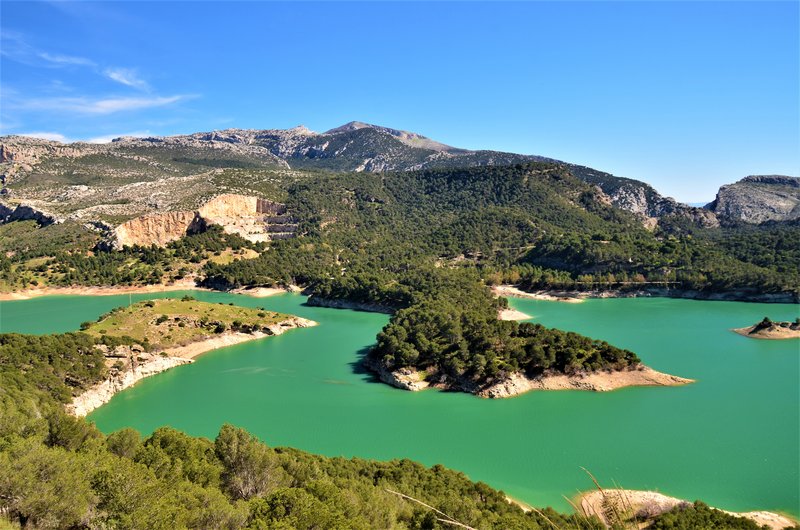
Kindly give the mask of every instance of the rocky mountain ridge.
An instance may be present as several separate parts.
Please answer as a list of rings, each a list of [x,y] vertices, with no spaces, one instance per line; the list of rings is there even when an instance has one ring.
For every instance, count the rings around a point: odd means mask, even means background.
[[[718,199],[705,208],[690,207],[663,196],[645,182],[621,177],[583,166],[561,162],[546,157],[484,150],[478,151],[455,148],[412,132],[354,121],[319,134],[301,125],[288,129],[231,129],[164,137],[120,137],[107,144],[73,143],[69,144],[18,136],[0,137],[0,181],[4,184],[37,179],[41,173],[58,180],[64,175],[87,173],[97,179],[120,180],[108,194],[123,186],[136,186],[143,181],[176,179],[175,185],[189,185],[195,189],[208,188],[207,172],[228,168],[276,170],[309,170],[375,172],[422,170],[435,168],[510,165],[535,161],[545,161],[565,164],[575,176],[600,188],[614,206],[634,213],[649,227],[676,220],[703,227],[717,227],[720,221],[741,221],[755,223],[796,218],[800,213],[794,209],[797,202],[790,193],[759,190],[752,205],[746,201],[747,195],[736,193],[738,184],[745,183],[761,187],[778,185],[774,176],[757,182],[752,177],[723,188]],[[175,209],[169,205],[172,194],[166,191],[162,197],[143,199],[158,209]],[[113,202],[104,208],[109,215],[124,215],[130,208],[114,208]],[[64,192],[72,195],[92,193],[75,185]],[[26,197],[54,202],[46,189],[36,191],[45,197]],[[778,177],[785,180],[780,186],[791,187],[792,177]],[[138,209],[139,216],[153,209],[146,205]],[[91,197],[86,197],[87,206],[91,209]],[[204,193],[214,195],[212,186]]]

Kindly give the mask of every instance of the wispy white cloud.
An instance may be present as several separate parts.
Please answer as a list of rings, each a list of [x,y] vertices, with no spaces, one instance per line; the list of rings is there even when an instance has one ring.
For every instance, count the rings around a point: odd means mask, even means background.
[[[70,67],[85,67],[95,73],[120,84],[143,91],[149,91],[151,86],[141,77],[135,69],[118,67],[113,66],[102,69],[94,60],[84,57],[46,51],[41,50],[31,45],[17,32],[3,32],[0,42],[0,55],[14,61],[33,66],[53,68]]]
[[[41,110],[82,114],[99,115],[111,114],[118,112],[137,110],[164,106],[195,97],[191,95],[175,95],[161,97],[157,96],[151,97],[117,97],[94,99],[85,97],[37,98],[23,100],[12,104],[18,108],[30,110]]]
[[[39,52],[37,56],[54,65],[63,66],[88,66],[92,67],[96,65],[95,62],[87,58],[60,54],[52,54],[45,52]]]
[[[106,77],[121,84],[140,90],[147,91],[151,90],[148,83],[139,77],[137,73],[134,69],[124,68],[106,68],[103,73]]]
[[[3,103],[0,118],[0,131],[5,132],[24,130],[42,131],[39,127],[51,127],[57,114],[71,119],[75,116],[96,117],[167,107],[199,96],[186,94],[160,95],[149,84],[137,69],[113,66],[85,57],[41,49],[28,43],[24,35],[4,28],[0,36],[0,55],[4,61],[9,60],[40,68],[60,69],[73,80],[82,78],[86,75],[99,76],[117,85],[119,89],[117,94],[111,95],[80,91],[58,79],[53,79],[37,88],[27,87],[23,90],[18,90],[6,83],[0,84],[0,97]],[[71,141],[59,132],[34,132],[28,135],[61,141]],[[104,135],[85,140],[98,143],[107,142],[120,135]],[[150,133],[139,131],[128,135],[141,136]]]
[[[70,141],[67,137],[60,133],[54,132],[22,132],[18,133],[12,133],[19,136],[23,136],[36,138],[48,140],[57,141],[63,143],[69,143]]]
[[[21,34],[11,31],[4,31],[0,36],[0,55],[14,61],[32,66],[47,67],[65,67],[72,66],[95,67],[96,63],[88,58],[64,54],[46,52],[28,44]]]

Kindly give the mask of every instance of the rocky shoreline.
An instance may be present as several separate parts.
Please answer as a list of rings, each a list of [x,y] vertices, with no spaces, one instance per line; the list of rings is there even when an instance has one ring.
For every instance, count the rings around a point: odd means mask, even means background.
[[[773,322],[764,322],[748,327],[731,329],[736,333],[749,338],[759,339],[776,340],[796,339],[800,337],[800,324],[788,322]]]
[[[306,301],[306,305],[318,307],[323,307],[341,309],[347,309],[359,311],[383,313],[386,314],[393,314],[396,310],[388,306],[372,303],[358,302],[339,299],[333,299],[321,297],[312,294]]]
[[[0,301],[7,301],[24,300],[46,296],[63,295],[92,296],[108,296],[126,294],[144,294],[188,290],[203,290],[208,291],[212,290],[195,285],[194,279],[185,279],[168,284],[157,284],[134,286],[81,286],[59,287],[45,287],[0,293]]]
[[[294,284],[287,287],[245,287],[233,289],[227,292],[234,294],[239,294],[259,298],[269,297],[271,296],[288,293],[298,293],[302,291],[302,289]]]
[[[696,381],[663,373],[643,365],[627,370],[587,372],[573,375],[559,374],[545,374],[531,378],[517,372],[487,386],[479,386],[470,381],[456,380],[440,374],[430,374],[407,367],[393,371],[389,370],[379,362],[366,356],[363,364],[383,382],[400,389],[411,391],[420,391],[429,388],[437,388],[442,390],[467,392],[483,398],[496,399],[513,397],[534,390],[578,390],[604,392],[632,386],[682,386]]]
[[[111,373],[107,379],[93,386],[74,398],[66,407],[67,412],[75,416],[83,417],[108,402],[117,393],[134,385],[143,379],[181,365],[191,363],[197,356],[212,350],[266,337],[279,335],[292,329],[316,326],[316,322],[298,317],[293,317],[267,327],[270,332],[238,333],[232,332],[211,336],[206,339],[152,353],[146,353],[139,347],[120,347],[125,350],[109,352],[106,357],[110,359],[126,359],[125,369],[111,369]]]
[[[580,494],[574,503],[586,517],[597,516],[607,527],[612,522],[608,520],[608,513],[621,513],[628,514],[635,517],[640,523],[656,517],[677,507],[689,507],[691,502],[651,491],[611,489],[594,490]],[[733,516],[751,520],[760,526],[765,526],[772,530],[797,527],[798,522],[786,516],[777,513],[765,511],[735,512],[713,508]]]
[[[582,291],[574,290],[549,290],[525,291],[513,285],[504,285],[492,286],[493,293],[497,296],[527,298],[540,300],[578,303],[591,298],[622,298],[655,297],[677,298],[713,301],[733,301],[767,303],[800,303],[800,295],[793,293],[760,293],[747,290],[738,290],[723,292],[713,292],[657,287],[626,289],[598,289]]]

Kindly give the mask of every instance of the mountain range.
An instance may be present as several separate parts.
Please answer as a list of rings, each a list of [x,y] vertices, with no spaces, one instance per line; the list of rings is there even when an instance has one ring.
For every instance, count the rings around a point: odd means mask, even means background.
[[[800,180],[792,176],[751,176],[722,188],[714,201],[702,208],[686,205],[664,196],[647,183],[606,173],[592,168],[539,156],[484,150],[468,150],[449,146],[412,132],[355,121],[319,134],[304,127],[259,130],[235,129],[162,137],[120,137],[107,144],[74,143],[68,144],[20,136],[0,136],[0,179],[6,215],[19,203],[59,217],[114,223],[153,211],[194,208],[218,192],[242,191],[234,173],[243,169],[268,181],[273,174],[282,178],[302,172],[371,172],[378,173],[464,167],[499,166],[541,161],[564,164],[575,177],[597,187],[612,205],[636,214],[647,227],[677,222],[702,227],[715,227],[722,223],[755,223],[796,220],[800,215]]]

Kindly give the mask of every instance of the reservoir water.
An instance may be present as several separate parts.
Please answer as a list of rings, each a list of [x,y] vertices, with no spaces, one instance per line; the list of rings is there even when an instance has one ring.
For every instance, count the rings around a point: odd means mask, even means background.
[[[635,351],[650,367],[698,381],[685,387],[629,388],[607,393],[571,391],[533,392],[507,400],[484,400],[470,395],[432,391],[408,393],[377,382],[354,367],[388,319],[386,315],[305,306],[303,296],[287,294],[263,299],[201,291],[191,293],[200,300],[228,302],[300,315],[321,325],[210,352],[193,363],[150,378],[121,393],[88,417],[106,433],[130,425],[146,435],[163,424],[212,440],[225,421],[245,428],[272,446],[291,446],[315,453],[382,459],[410,458],[428,465],[442,463],[533,505],[569,510],[566,498],[593,486],[581,467],[588,469],[603,483],[633,489],[650,489],[732,510],[766,509],[800,516],[800,341],[754,340],[734,334],[729,328],[751,325],[768,314],[773,320],[797,319],[798,305],[711,302],[658,298],[590,300],[580,304],[511,299],[511,304],[545,325],[576,331]],[[0,332],[44,333],[70,331],[116,306],[128,304],[128,295],[95,297],[52,297],[0,303]],[[134,295],[133,300],[186,294]]]

